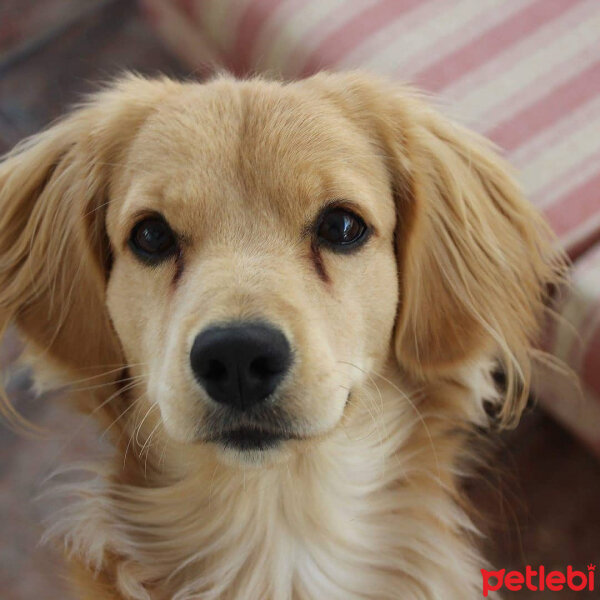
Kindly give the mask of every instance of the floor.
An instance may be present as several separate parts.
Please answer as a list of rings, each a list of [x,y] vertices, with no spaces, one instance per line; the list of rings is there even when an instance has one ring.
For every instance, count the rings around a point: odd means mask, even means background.
[[[0,0],[0,153],[48,123],[85,92],[124,69],[134,69],[144,73],[164,72],[174,75],[187,75],[163,49],[136,10],[134,2],[120,0]],[[487,533],[486,554],[497,567],[523,569],[525,564],[563,569],[569,564],[582,569],[588,562],[600,563],[600,464],[580,444],[539,410],[532,410],[517,430],[494,437],[495,449],[486,473],[481,473],[466,485],[478,513],[479,526]],[[51,547],[38,545],[44,518],[53,508],[52,498],[37,499],[43,479],[61,464],[77,461],[97,450],[97,434],[89,422],[68,412],[55,397],[32,398],[27,375],[10,365],[18,343],[9,338],[0,349],[0,370],[10,376],[9,394],[21,412],[53,432],[49,440],[23,439],[0,425],[0,569],[0,597],[4,600],[69,600],[64,590],[59,552]],[[524,591],[505,596],[533,600],[543,595]],[[574,592],[552,593],[553,598],[571,599],[582,596]]]

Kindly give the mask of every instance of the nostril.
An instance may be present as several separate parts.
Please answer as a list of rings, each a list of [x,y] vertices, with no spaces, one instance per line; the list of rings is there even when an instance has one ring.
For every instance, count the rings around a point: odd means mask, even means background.
[[[208,359],[202,371],[201,376],[204,379],[218,383],[219,382],[224,382],[228,377],[228,371],[226,365],[222,361],[215,359]]]
[[[285,368],[284,362],[276,357],[268,356],[260,356],[250,362],[249,369],[250,374],[257,379],[265,379],[281,373]]]

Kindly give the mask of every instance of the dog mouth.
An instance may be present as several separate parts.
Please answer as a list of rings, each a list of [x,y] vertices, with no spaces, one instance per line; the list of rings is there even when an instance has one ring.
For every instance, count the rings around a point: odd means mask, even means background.
[[[272,449],[284,441],[291,439],[291,436],[276,432],[261,429],[245,427],[222,432],[217,436],[213,437],[210,441],[220,444],[226,448],[241,451],[262,451]]]

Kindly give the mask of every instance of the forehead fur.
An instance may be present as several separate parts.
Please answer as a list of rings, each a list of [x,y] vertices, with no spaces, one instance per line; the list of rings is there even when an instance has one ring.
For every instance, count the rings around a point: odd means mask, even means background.
[[[219,161],[219,173],[225,157],[232,173],[240,173],[247,180],[255,180],[257,176],[256,166],[273,167],[273,161],[286,161],[300,173],[308,159],[311,169],[317,162],[326,168],[331,164],[336,165],[350,160],[353,167],[361,168],[362,161],[356,160],[356,150],[369,154],[374,149],[354,123],[343,116],[337,107],[306,82],[286,84],[256,80],[242,82],[226,79],[219,79],[205,84],[190,83],[182,84],[160,103],[140,131],[137,144],[133,147],[141,162],[156,152],[164,151],[167,159],[175,144],[182,157],[189,160],[188,168],[202,163],[207,173]]]
[[[157,105],[140,130],[130,148],[121,188],[133,186],[130,205],[152,198],[156,211],[171,208],[190,209],[207,218],[207,211],[227,202],[227,211],[250,205],[255,211],[263,203],[287,216],[296,207],[304,209],[307,201],[321,202],[328,200],[380,197],[389,191],[388,177],[374,142],[334,105],[306,82],[287,84],[257,80],[241,82],[223,78],[204,84],[182,83]]]

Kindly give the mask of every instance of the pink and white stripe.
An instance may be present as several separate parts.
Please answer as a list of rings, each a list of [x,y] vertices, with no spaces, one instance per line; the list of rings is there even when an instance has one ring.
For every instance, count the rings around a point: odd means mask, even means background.
[[[414,83],[437,95],[444,110],[493,139],[521,173],[522,185],[532,201],[544,211],[575,263],[573,274],[574,290],[561,305],[562,314],[574,325],[554,332],[551,349],[582,375],[587,400],[575,410],[566,400],[573,396],[561,382],[543,377],[547,407],[600,453],[600,398],[600,366],[600,4],[599,0],[333,0],[140,0],[171,48],[192,68],[222,65],[240,74],[259,71],[290,77],[306,75],[320,69],[363,68]]]

